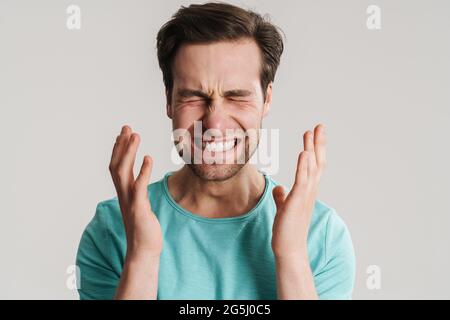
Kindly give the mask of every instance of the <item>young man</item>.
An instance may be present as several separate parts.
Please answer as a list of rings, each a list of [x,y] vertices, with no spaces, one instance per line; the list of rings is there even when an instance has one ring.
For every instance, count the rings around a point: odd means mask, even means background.
[[[272,86],[283,49],[282,39],[276,27],[256,13],[223,3],[184,6],[159,31],[157,39],[158,57],[166,89],[167,115],[172,121],[174,131],[182,131],[177,147],[186,164],[180,171],[167,173],[160,181],[149,184],[152,165],[151,156],[145,156],[139,175],[134,179],[133,168],[140,137],[125,125],[115,143],[109,167],[118,196],[99,203],[94,217],[83,233],[77,255],[81,279],[79,293],[82,299],[350,299],[353,290],[355,266],[354,253],[350,235],[343,221],[331,207],[316,199],[319,181],[325,165],[326,139],[323,124],[303,134],[304,151],[299,154],[294,184],[289,193],[265,173],[258,170],[248,161],[257,148],[262,120],[268,114],[272,97]],[[195,132],[196,123],[201,125],[200,136]],[[236,132],[257,133],[240,135]]]

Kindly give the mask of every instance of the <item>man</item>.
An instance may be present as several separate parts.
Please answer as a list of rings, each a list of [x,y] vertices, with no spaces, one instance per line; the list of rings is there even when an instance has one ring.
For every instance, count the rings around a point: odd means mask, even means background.
[[[350,299],[353,290],[355,266],[353,246],[346,225],[333,209],[316,198],[320,178],[325,165],[326,141],[324,126],[320,124],[303,135],[304,150],[299,154],[294,184],[289,193],[271,178],[248,162],[258,145],[262,120],[268,114],[272,98],[273,82],[283,49],[282,39],[276,27],[256,13],[223,3],[209,3],[181,8],[160,30],[157,37],[158,57],[166,89],[167,109],[174,131],[182,131],[176,147],[186,163],[179,171],[167,173],[162,179],[149,185],[153,158],[145,156],[138,177],[133,177],[133,168],[140,137],[125,125],[115,142],[109,167],[118,197],[98,203],[94,218],[84,231],[76,257],[81,279],[79,293],[82,299]],[[201,127],[199,137],[195,129],[199,123]]]

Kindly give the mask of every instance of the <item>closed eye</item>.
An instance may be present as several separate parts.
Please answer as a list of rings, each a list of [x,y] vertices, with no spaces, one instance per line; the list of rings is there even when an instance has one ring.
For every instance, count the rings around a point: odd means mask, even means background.
[[[192,99],[183,101],[181,102],[185,103],[192,103],[201,102],[205,102],[205,99]]]
[[[238,97],[228,97],[228,99],[232,101],[243,102],[248,102],[249,100],[243,97],[236,96]]]
[[[186,107],[188,108],[192,107],[193,108],[197,108],[199,107],[204,108],[207,104],[207,103],[206,99],[200,98],[191,98],[189,99],[181,99],[176,103],[177,107],[178,108],[182,108]]]
[[[227,97],[227,99],[231,104],[235,104],[241,106],[245,104],[251,104],[252,102],[251,98],[249,97],[231,96],[232,97]]]

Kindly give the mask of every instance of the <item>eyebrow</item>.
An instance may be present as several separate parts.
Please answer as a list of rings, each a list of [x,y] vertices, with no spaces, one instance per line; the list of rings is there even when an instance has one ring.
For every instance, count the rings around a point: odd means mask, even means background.
[[[236,90],[230,90],[225,92],[224,96],[227,97],[231,97],[229,96],[236,97],[247,97],[252,95],[252,91],[239,89],[234,89]]]
[[[181,89],[177,92],[176,96],[180,98],[201,97],[199,98],[210,99],[210,95],[200,90],[186,89]],[[247,97],[252,95],[252,91],[248,90],[239,89],[235,89],[233,90],[229,90],[225,92],[223,96],[226,97]]]
[[[209,95],[206,93],[199,90],[187,89],[181,89],[177,92],[176,96],[179,98],[183,98],[198,97],[206,99],[209,99]]]

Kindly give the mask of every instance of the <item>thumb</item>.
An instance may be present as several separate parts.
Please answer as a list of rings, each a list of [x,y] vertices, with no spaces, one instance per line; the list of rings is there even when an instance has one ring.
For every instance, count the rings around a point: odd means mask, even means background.
[[[279,185],[272,189],[272,191],[273,197],[276,204],[277,210],[279,210],[283,204],[286,198],[284,187],[280,185]]]

